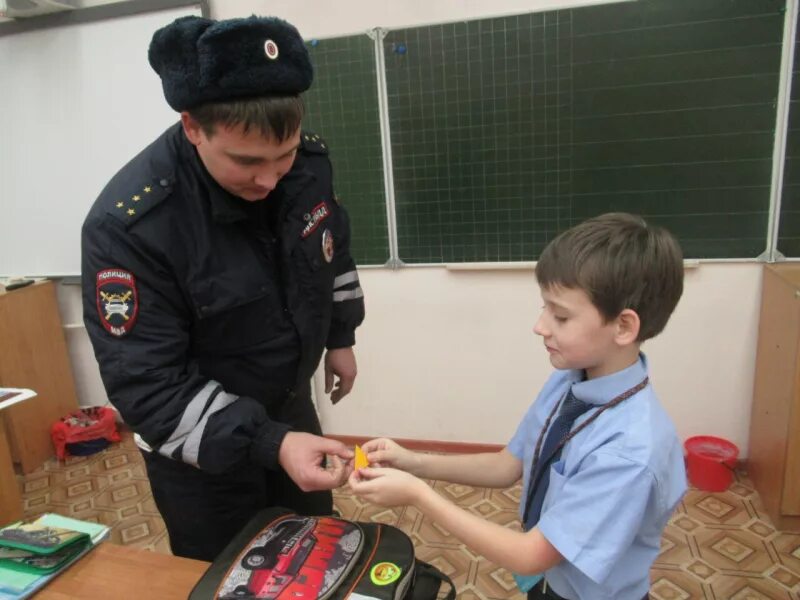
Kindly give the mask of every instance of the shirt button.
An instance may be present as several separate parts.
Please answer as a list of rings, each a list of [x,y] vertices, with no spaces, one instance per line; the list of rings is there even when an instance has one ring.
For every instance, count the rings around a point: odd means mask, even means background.
[[[159,181],[159,185],[163,186],[161,187],[166,187],[169,185],[169,181],[166,179],[162,179]]]

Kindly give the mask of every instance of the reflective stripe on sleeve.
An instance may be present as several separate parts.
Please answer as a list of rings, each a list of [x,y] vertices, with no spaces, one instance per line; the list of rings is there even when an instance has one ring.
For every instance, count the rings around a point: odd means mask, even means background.
[[[218,382],[211,380],[195,395],[184,410],[179,423],[176,428],[167,440],[158,450],[160,454],[171,458],[174,451],[185,441],[186,437],[196,426],[203,416],[203,412],[211,396],[221,390],[221,386]]]
[[[336,289],[340,288],[348,284],[358,281],[358,274],[356,270],[352,270],[336,277],[333,283],[333,288]]]
[[[207,422],[211,415],[221,410],[236,401],[240,397],[224,392],[222,392],[217,395],[199,423],[188,436],[182,450],[183,461],[197,467],[200,445]]]
[[[355,299],[363,297],[363,290],[359,287],[352,290],[342,291],[338,291],[333,293],[333,302],[341,302]]]

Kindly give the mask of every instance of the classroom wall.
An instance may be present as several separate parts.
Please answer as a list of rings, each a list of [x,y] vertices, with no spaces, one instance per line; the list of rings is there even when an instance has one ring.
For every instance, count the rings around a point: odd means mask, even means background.
[[[420,267],[395,270],[365,268],[360,275],[366,296],[367,319],[356,335],[360,374],[354,392],[334,408],[322,394],[322,378],[317,376],[316,391],[323,426],[328,433],[491,443],[505,443],[551,369],[541,342],[531,331],[541,303],[532,271],[449,271],[444,267]],[[666,332],[644,346],[652,364],[652,381],[683,437],[701,433],[724,436],[738,445],[746,457],[758,323],[761,265],[746,263],[704,263],[687,271],[685,294]],[[327,37],[362,31],[376,26],[397,27],[573,6],[593,2],[454,0],[387,2],[356,0],[322,3],[305,0],[211,0],[212,15],[217,18],[262,14],[276,14],[294,23],[306,37]],[[105,397],[80,315],[80,289],[76,286],[60,287],[61,309],[82,405],[104,403]]]
[[[531,332],[542,303],[532,271],[448,271],[444,266],[398,269],[363,269],[360,276],[366,298],[367,318],[357,333],[358,379],[353,393],[334,407],[324,395],[322,377],[317,375],[315,389],[323,427],[329,433],[504,444],[551,369],[540,339]],[[757,335],[761,266],[755,263],[706,263],[686,271],[684,295],[665,333],[643,346],[651,362],[653,383],[682,436],[710,433],[730,439],[746,454]],[[81,324],[79,286],[60,286],[62,315],[81,405],[102,404],[106,400],[88,339]]]

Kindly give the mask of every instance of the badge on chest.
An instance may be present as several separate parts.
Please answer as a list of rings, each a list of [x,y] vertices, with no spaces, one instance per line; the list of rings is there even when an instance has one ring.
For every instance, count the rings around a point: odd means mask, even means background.
[[[322,236],[322,253],[324,258],[327,263],[329,263],[333,260],[334,252],[334,241],[333,236],[329,229],[324,229]]]
[[[314,207],[311,212],[305,214],[303,218],[306,223],[302,231],[301,236],[304,239],[310,236],[318,227],[330,214],[330,210],[325,202],[322,202]]]

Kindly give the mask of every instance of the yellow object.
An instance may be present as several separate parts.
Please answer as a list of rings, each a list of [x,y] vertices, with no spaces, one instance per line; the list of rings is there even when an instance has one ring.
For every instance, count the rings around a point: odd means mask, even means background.
[[[355,453],[355,461],[354,465],[356,470],[370,466],[366,455],[359,445],[356,444],[354,449]]]

